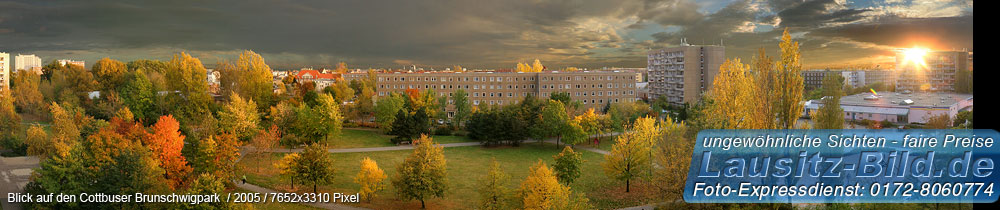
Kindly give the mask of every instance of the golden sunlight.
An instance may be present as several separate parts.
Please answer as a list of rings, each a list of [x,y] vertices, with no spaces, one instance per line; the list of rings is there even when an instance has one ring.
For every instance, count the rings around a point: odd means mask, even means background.
[[[930,51],[926,48],[918,47],[912,47],[914,48],[902,49],[904,57],[904,64],[914,64],[915,66],[922,67],[927,66],[924,60],[924,56]]]

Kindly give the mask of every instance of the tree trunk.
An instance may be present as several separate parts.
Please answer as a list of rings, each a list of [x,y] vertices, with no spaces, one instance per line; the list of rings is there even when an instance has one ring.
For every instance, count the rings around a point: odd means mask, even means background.
[[[421,209],[425,209],[426,208],[425,203],[423,199],[420,199],[421,203]]]
[[[630,192],[630,179],[626,179],[626,192]]]

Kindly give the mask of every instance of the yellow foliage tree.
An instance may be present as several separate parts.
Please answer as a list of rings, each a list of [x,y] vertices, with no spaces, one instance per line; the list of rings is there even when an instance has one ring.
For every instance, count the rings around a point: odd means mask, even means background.
[[[805,104],[799,103],[802,97],[804,87],[803,84],[804,79],[801,74],[802,65],[800,61],[801,57],[800,55],[798,42],[792,42],[790,33],[786,27],[783,33],[781,41],[779,45],[781,54],[778,62],[776,68],[778,72],[778,82],[773,88],[778,92],[778,100],[773,101],[776,110],[775,113],[778,120],[778,128],[789,129],[793,128],[797,119],[801,116]]]
[[[578,194],[574,195],[569,187],[559,183],[553,171],[549,169],[543,161],[539,160],[535,165],[530,168],[529,175],[521,182],[518,195],[522,200],[522,209],[531,210],[554,209],[590,209],[591,207],[586,203],[589,201]]]
[[[669,118],[665,118],[667,119],[660,122],[662,137],[656,140],[657,145],[655,150],[654,161],[659,167],[654,168],[654,182],[663,195],[664,201],[674,201],[682,198],[683,189],[689,168],[691,159],[691,151],[693,150],[694,140],[686,137],[687,127],[683,122],[675,122]]]
[[[361,162],[361,168],[354,181],[360,185],[359,193],[362,199],[370,201],[374,198],[376,193],[384,189],[385,185],[384,180],[388,177],[384,174],[383,170],[379,168],[376,162],[368,157],[365,157]]]
[[[652,168],[651,162],[652,156],[651,150],[654,145],[655,140],[659,138],[662,134],[661,128],[655,124],[655,119],[648,117],[644,117],[636,120],[632,127],[632,131],[627,132],[617,137],[616,142],[609,154],[605,156],[605,160],[602,164],[605,174],[611,177],[621,180],[626,181],[626,192],[630,192],[630,188],[631,180],[638,177],[649,175],[647,172]]]

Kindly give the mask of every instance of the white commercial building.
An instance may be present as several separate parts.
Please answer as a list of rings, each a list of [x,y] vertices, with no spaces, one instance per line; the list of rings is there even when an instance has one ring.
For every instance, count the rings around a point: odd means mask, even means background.
[[[839,104],[844,111],[844,119],[858,121],[862,120],[885,121],[899,124],[918,123],[925,123],[933,116],[946,114],[953,120],[959,111],[971,111],[973,107],[973,96],[969,94],[964,94],[945,92],[920,92],[908,93],[884,92],[876,96],[871,93],[856,94],[842,97]],[[811,100],[805,102],[804,116],[808,117],[815,112],[823,105],[821,100]]]
[[[14,68],[11,70],[33,70],[36,68],[42,68],[42,63],[41,59],[37,56],[33,54],[27,55],[18,54],[15,58],[14,64]]]

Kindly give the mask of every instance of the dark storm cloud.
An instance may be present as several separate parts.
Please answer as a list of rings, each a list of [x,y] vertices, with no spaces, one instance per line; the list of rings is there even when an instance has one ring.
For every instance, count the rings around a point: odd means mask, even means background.
[[[784,0],[776,0],[770,5],[781,12],[776,13],[782,20],[781,27],[810,27],[817,26],[829,23],[848,22],[859,20],[864,17],[860,14],[871,10],[863,9],[836,9],[832,10],[838,4],[833,0],[792,1]]]
[[[108,56],[122,60],[145,58],[164,59],[180,51],[194,52],[209,64],[222,59],[232,59],[238,50],[250,49],[264,55],[274,67],[330,66],[342,60],[357,67],[393,67],[404,63],[442,67],[458,64],[471,67],[510,68],[514,62],[525,62],[538,58],[550,66],[645,66],[645,49],[678,44],[683,37],[693,44],[715,44],[725,39],[728,55],[745,57],[758,47],[772,47],[781,31],[768,28],[788,26],[805,36],[799,38],[804,51],[840,52],[867,44],[878,45],[901,44],[892,37],[897,33],[924,34],[922,38],[967,40],[971,48],[971,2],[954,3],[970,5],[967,17],[927,19],[876,17],[878,8],[841,5],[832,0],[790,0],[711,2],[688,0],[522,0],[506,1],[430,0],[408,1],[323,0],[173,1],[140,0],[136,1],[49,1],[15,0],[0,3],[0,51],[32,53],[37,52],[45,59],[65,58],[92,59]],[[649,31],[669,27],[680,30]]]

